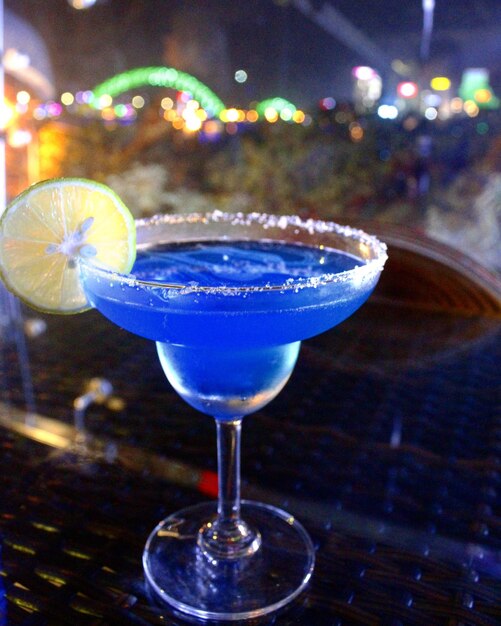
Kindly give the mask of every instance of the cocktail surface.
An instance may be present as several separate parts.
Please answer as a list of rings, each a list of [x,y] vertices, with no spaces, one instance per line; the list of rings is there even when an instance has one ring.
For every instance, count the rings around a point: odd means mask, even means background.
[[[150,339],[188,345],[232,345],[236,347],[250,345],[273,345],[302,340],[334,326],[356,310],[369,295],[375,283],[364,275],[358,280],[356,268],[364,265],[364,261],[334,249],[273,241],[248,241],[216,240],[150,246],[139,251],[130,280],[121,280],[119,276],[112,278],[84,268],[85,289],[92,304],[118,325]]]
[[[258,287],[285,286],[295,279],[306,279],[331,273],[334,274],[352,269],[364,263],[346,254],[332,249],[318,248],[272,241],[206,241],[200,242],[162,245],[149,248],[139,252],[132,272],[139,279],[191,286],[214,287]]]

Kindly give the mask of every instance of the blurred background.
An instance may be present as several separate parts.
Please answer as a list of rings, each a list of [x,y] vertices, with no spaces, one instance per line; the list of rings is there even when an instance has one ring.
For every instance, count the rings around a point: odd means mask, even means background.
[[[137,216],[166,211],[201,211],[215,206],[227,210],[262,210],[345,221],[374,220],[410,226],[467,253],[494,271],[501,271],[501,63],[501,3],[497,0],[378,0],[256,0],[235,2],[231,0],[4,0],[4,54],[5,100],[0,112],[6,154],[8,199],[38,180],[58,176],[85,176],[112,185]]]

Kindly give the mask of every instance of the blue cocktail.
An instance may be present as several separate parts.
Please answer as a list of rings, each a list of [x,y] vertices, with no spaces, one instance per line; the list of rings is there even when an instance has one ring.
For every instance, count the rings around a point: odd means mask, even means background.
[[[162,369],[177,392],[193,407],[216,418],[218,434],[219,503],[204,504],[175,513],[158,525],[149,538],[143,557],[146,577],[157,596],[187,614],[207,619],[242,619],[260,616],[284,606],[305,587],[313,571],[314,551],[307,533],[291,515],[264,504],[240,501],[240,433],[242,417],[265,406],[285,385],[294,367],[302,340],[334,327],[360,307],[373,290],[386,259],[385,245],[360,231],[324,222],[289,217],[215,212],[207,215],[163,216],[137,222],[138,256],[131,275],[119,275],[86,262],[81,265],[86,294],[91,304],[119,326],[156,342]]]

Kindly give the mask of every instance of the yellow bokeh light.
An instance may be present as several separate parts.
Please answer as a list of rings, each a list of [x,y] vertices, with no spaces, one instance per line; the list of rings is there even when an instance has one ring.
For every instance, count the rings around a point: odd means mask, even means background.
[[[235,108],[231,108],[226,110],[226,120],[222,120],[225,121],[230,122],[234,122],[238,121],[239,115],[239,111]]]
[[[303,111],[299,110],[296,110],[293,115],[293,118],[292,118],[294,122],[299,124],[303,123],[305,119],[305,115]]]
[[[293,113],[290,108],[283,108],[281,112],[280,113],[280,118],[284,121],[289,121],[292,119]]]
[[[484,104],[489,102],[492,98],[492,92],[488,89],[484,88],[476,90],[474,96],[474,97],[477,102]]]
[[[173,127],[177,130],[179,130],[183,128],[185,124],[183,119],[179,117],[176,117],[172,122]]]
[[[472,100],[467,100],[466,102],[465,100],[463,107],[466,114],[470,117],[476,117],[479,113],[479,108],[477,104]]]
[[[110,107],[105,107],[101,112],[101,117],[106,121],[111,121],[115,119],[115,114],[114,109]]]
[[[5,100],[3,103],[0,103],[0,129],[4,129],[8,127],[14,120],[15,116],[15,109],[11,103]]]
[[[165,110],[169,110],[173,108],[174,102],[171,97],[164,97],[161,101],[161,107]]]
[[[103,109],[105,109],[111,106],[113,102],[113,98],[108,94],[103,94],[99,99],[99,107]]]
[[[277,121],[279,116],[278,113],[275,108],[271,107],[267,107],[264,113],[265,118],[268,122],[273,123]]]
[[[176,111],[172,109],[164,112],[164,119],[171,122],[178,117]]]
[[[61,96],[60,100],[62,101],[60,102],[66,106],[73,104],[74,100],[74,95],[69,92],[64,92]]]
[[[202,125],[202,121],[195,115],[191,115],[193,116],[189,116],[186,120],[184,129],[190,132],[194,132],[199,131]]]
[[[431,88],[437,91],[445,91],[449,89],[451,85],[451,82],[449,78],[443,76],[433,77],[430,83]]]
[[[133,107],[137,109],[140,108],[144,107],[145,103],[145,101],[143,97],[139,95],[137,95],[132,98],[131,102]]]

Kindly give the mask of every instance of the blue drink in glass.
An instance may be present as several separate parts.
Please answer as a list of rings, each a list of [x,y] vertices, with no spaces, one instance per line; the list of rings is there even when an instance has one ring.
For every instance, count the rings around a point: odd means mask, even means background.
[[[206,215],[162,216],[138,222],[138,256],[131,275],[119,275],[86,262],[81,267],[87,297],[93,306],[119,326],[156,342],[159,358],[167,378],[179,394],[196,409],[215,417],[218,431],[219,493],[217,507],[211,503],[183,510],[162,521],[150,535],[143,557],[146,576],[156,596],[183,612],[199,618],[233,620],[258,617],[283,607],[301,592],[311,576],[314,560],[313,546],[304,528],[290,515],[269,505],[240,501],[240,469],[239,452],[241,419],[264,406],[280,392],[294,368],[301,341],[335,326],[359,308],[372,292],[386,259],[385,245],[365,233],[332,223],[288,217],[214,212]],[[253,584],[249,585],[247,568],[252,568]]]

